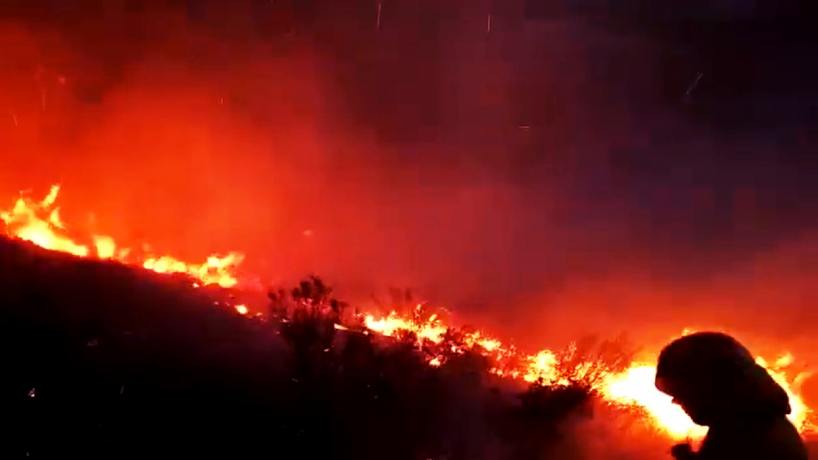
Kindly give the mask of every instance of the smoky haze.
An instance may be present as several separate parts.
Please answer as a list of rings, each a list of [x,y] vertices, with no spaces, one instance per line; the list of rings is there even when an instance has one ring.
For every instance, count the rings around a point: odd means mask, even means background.
[[[390,286],[413,289],[420,297],[450,306],[457,314],[532,347],[559,343],[582,334],[612,335],[623,330],[643,341],[663,340],[685,326],[722,327],[768,341],[787,337],[787,346],[811,348],[816,319],[812,307],[816,297],[816,146],[815,33],[805,25],[814,15],[798,2],[695,2],[685,7],[654,7],[653,2],[417,1],[172,1],[12,1],[0,6],[0,147],[0,192],[9,199],[23,188],[43,195],[52,182],[62,182],[64,220],[188,258],[233,249],[247,252],[246,270],[270,284],[287,283],[309,272],[326,277],[346,298],[363,299]]]

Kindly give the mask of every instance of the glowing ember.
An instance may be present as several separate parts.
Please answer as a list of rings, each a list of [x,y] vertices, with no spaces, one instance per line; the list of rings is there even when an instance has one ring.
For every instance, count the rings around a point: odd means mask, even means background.
[[[235,310],[241,315],[246,315],[249,311],[248,307],[246,305],[240,304],[239,305],[235,305]]]
[[[159,273],[184,273],[206,284],[217,284],[223,287],[232,287],[238,283],[233,271],[243,260],[243,255],[239,253],[230,253],[223,257],[212,255],[203,263],[197,264],[185,262],[170,256],[135,257],[131,257],[132,251],[127,248],[118,248],[114,238],[106,235],[92,235],[89,241],[93,244],[84,244],[76,240],[68,233],[66,225],[62,222],[56,202],[61,188],[54,184],[45,198],[38,202],[23,196],[17,199],[12,209],[0,212],[0,218],[5,224],[5,234],[24,240],[46,249],[67,253],[81,257],[95,256],[100,259],[116,260],[123,263],[138,265]]]

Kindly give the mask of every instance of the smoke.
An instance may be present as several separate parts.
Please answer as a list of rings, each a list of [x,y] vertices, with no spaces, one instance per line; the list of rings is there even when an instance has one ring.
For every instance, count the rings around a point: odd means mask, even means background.
[[[0,243],[3,300],[0,345],[5,377],[0,384],[4,409],[0,422],[10,437],[1,450],[10,457],[50,457],[58,452],[82,452],[86,458],[140,458],[157,451],[188,457],[216,452],[236,458],[254,458],[264,454],[289,458],[503,459],[508,458],[619,458],[641,452],[640,458],[664,458],[664,442],[636,416],[604,406],[583,388],[525,387],[490,376],[485,360],[477,354],[455,356],[437,369],[427,365],[412,342],[350,332],[335,332],[333,313],[313,314],[305,302],[283,322],[274,316],[275,304],[266,320],[235,315],[226,291],[191,287],[187,281],[112,263],[79,259],[4,239]],[[322,284],[302,284],[303,299],[331,305]]]
[[[637,343],[657,344],[686,326],[727,328],[758,342],[811,351],[815,319],[811,315],[816,190],[813,180],[816,100],[812,86],[814,41],[794,2],[653,7],[644,2],[566,2],[553,10],[536,2],[343,1],[267,2],[168,1],[83,1],[66,5],[48,1],[6,2],[0,9],[0,43],[5,54],[0,72],[0,193],[11,198],[20,189],[43,191],[53,181],[63,182],[64,220],[191,258],[233,249],[248,253],[247,272],[260,274],[264,283],[282,284],[312,272],[333,280],[349,299],[360,300],[388,286],[406,287],[533,348],[589,334],[611,336],[626,330]]]

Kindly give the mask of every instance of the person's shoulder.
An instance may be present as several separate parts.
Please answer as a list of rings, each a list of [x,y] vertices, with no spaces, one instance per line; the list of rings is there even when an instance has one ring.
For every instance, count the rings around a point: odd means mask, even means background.
[[[711,429],[702,446],[699,458],[703,460],[716,459],[759,460],[808,460],[807,452],[799,433],[784,416],[766,420],[733,424],[719,429]]]
[[[808,457],[806,448],[800,435],[794,426],[784,416],[777,419],[772,423],[768,432],[766,433],[765,440],[770,450],[776,454],[775,458],[783,460],[807,460]]]

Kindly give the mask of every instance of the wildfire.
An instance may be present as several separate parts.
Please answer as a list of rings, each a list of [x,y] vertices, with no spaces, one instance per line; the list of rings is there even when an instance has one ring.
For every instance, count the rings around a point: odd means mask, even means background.
[[[582,356],[575,344],[564,353],[546,349],[530,354],[521,353],[518,349],[480,331],[455,329],[449,326],[436,314],[428,314],[420,303],[410,315],[403,316],[394,311],[381,317],[366,313],[360,317],[363,327],[339,324],[334,324],[335,330],[378,334],[387,337],[411,338],[426,357],[426,362],[433,367],[443,366],[450,357],[468,352],[476,352],[486,357],[491,365],[489,372],[497,376],[546,385],[584,384],[601,396],[608,404],[643,411],[657,429],[675,439],[700,439],[707,430],[693,423],[680,407],[672,403],[671,398],[654,388],[655,367],[651,364],[627,361],[621,366],[612,367],[599,358]],[[202,263],[189,263],[168,255],[145,254],[118,245],[113,237],[106,235],[93,235],[86,239],[75,239],[62,221],[56,202],[61,188],[55,184],[44,199],[37,201],[25,196],[18,198],[10,210],[0,211],[0,218],[5,224],[4,233],[47,249],[67,253],[80,257],[92,257],[134,265],[159,273],[183,273],[195,279],[193,286],[217,284],[223,287],[234,287],[238,281],[234,271],[243,259],[244,255],[233,251],[224,256],[212,255]],[[792,376],[787,372],[795,359],[788,352],[770,364],[762,358],[756,359],[789,394],[792,411],[789,418],[802,433],[816,431],[812,411],[799,395],[800,384],[809,374],[803,372]],[[248,315],[249,309],[244,303],[232,306],[238,315]]]
[[[644,409],[666,433],[676,439],[698,439],[704,436],[706,429],[693,423],[680,407],[672,402],[672,398],[654,388],[655,366],[642,363],[634,363],[625,372],[608,376],[599,390],[603,397],[612,402],[625,405],[636,405]],[[791,380],[787,377],[786,368],[789,364],[782,367],[775,366],[769,367],[763,358],[759,357],[756,362],[766,369],[773,378],[788,394],[792,410],[788,418],[802,433],[813,432],[818,428],[814,423],[812,411],[804,402],[798,391],[800,383],[807,377],[808,373],[801,373]]]
[[[189,263],[167,255],[158,256],[147,254],[137,255],[129,248],[119,247],[114,238],[107,235],[92,235],[86,244],[72,237],[66,226],[62,221],[56,203],[60,190],[59,185],[53,185],[44,200],[37,201],[25,196],[19,197],[11,209],[0,212],[0,218],[5,224],[5,235],[28,241],[45,249],[68,253],[80,257],[95,257],[101,259],[115,260],[126,264],[137,265],[159,273],[184,273],[198,280],[204,284],[217,284],[223,287],[234,287],[237,283],[237,279],[233,271],[242,261],[244,256],[234,251],[224,256],[210,255],[204,263]]]
[[[531,354],[525,354],[480,331],[454,333],[435,315],[424,318],[421,313],[421,306],[417,306],[411,317],[402,317],[392,310],[386,317],[365,316],[364,323],[369,330],[390,337],[413,334],[419,348],[426,352],[428,365],[435,367],[441,366],[449,356],[472,351],[487,357],[492,364],[491,373],[499,376],[550,385],[585,384],[601,396],[604,401],[614,406],[641,411],[647,415],[655,428],[675,440],[699,440],[706,434],[706,428],[695,424],[680,407],[672,402],[672,398],[654,387],[655,365],[639,362],[628,363],[623,370],[616,370],[592,358],[577,359],[576,347],[569,347],[568,353],[560,353],[547,349]],[[794,361],[793,355],[786,353],[770,364],[760,356],[757,361],[789,395],[792,411],[788,418],[803,433],[813,433],[817,428],[812,412],[799,394],[799,385],[810,374],[803,372],[791,377],[786,370]],[[442,352],[436,346],[445,345]]]
[[[443,336],[447,329],[435,314],[424,320],[419,320],[416,318],[400,318],[397,313],[393,311],[386,317],[377,319],[372,315],[365,315],[364,319],[364,323],[368,329],[389,337],[394,336],[397,332],[412,333],[420,340],[427,340],[433,343],[439,343],[443,341]],[[422,312],[422,306],[417,304],[416,312]]]
[[[610,376],[604,383],[600,391],[604,398],[616,404],[625,406],[634,405],[644,410],[657,424],[662,430],[675,439],[679,440],[687,438],[700,439],[706,432],[706,428],[695,424],[679,406],[673,403],[671,397],[657,390],[654,385],[655,367],[651,365],[641,364],[634,364],[624,372]]]

